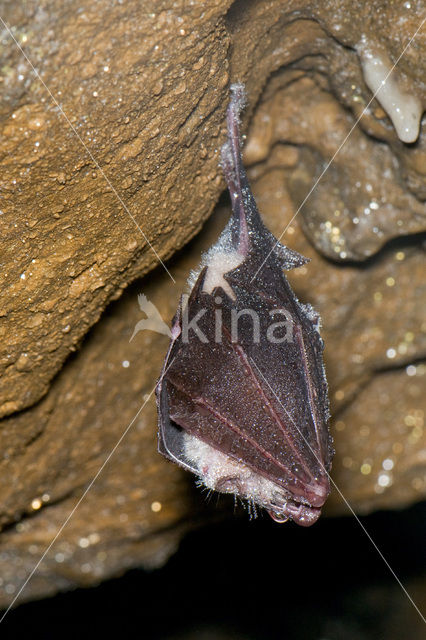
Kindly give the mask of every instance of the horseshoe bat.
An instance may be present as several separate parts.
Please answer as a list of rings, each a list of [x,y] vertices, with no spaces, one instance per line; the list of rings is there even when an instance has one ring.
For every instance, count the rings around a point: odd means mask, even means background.
[[[159,421],[158,443],[160,453],[197,476],[205,487],[224,493],[230,493],[266,509],[274,520],[281,522],[291,519],[303,527],[315,523],[330,491],[329,472],[334,451],[328,426],[329,412],[326,377],[322,359],[323,343],[319,333],[320,317],[310,305],[299,302],[282,271],[305,265],[308,259],[279,243],[262,222],[243,166],[240,148],[239,117],[245,101],[243,84],[231,86],[231,98],[227,113],[228,138],[222,149],[222,166],[232,201],[232,215],[216,244],[203,256],[201,265],[190,281],[191,292],[182,298],[172,324],[171,341],[156,391]]]

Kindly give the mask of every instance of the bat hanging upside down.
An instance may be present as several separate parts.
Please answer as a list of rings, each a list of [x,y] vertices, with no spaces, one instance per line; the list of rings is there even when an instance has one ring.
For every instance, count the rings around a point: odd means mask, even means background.
[[[240,148],[239,115],[244,105],[244,88],[240,83],[231,86],[231,98],[227,113],[228,139],[222,149],[222,165],[232,201],[232,216],[216,243],[203,257],[200,267],[190,280],[191,294],[182,298],[172,324],[172,338],[156,391],[159,417],[159,450],[161,454],[195,474],[205,487],[224,493],[230,493],[266,509],[274,520],[281,522],[291,519],[303,526],[309,526],[319,518],[322,507],[330,491],[329,476],[333,451],[328,425],[329,411],[326,380],[322,357],[323,342],[319,334],[320,317],[311,306],[298,301],[282,271],[306,264],[307,259],[279,243],[262,222],[243,166]]]

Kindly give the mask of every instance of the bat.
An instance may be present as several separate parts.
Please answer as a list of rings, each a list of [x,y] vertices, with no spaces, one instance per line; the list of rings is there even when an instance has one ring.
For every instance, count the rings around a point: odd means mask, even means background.
[[[310,526],[319,518],[322,507],[330,491],[329,473],[334,452],[328,425],[329,417],[328,391],[322,355],[324,345],[319,333],[320,317],[311,306],[298,301],[283,272],[307,263],[308,259],[279,243],[262,222],[243,165],[240,147],[239,116],[246,103],[243,84],[233,84],[227,114],[228,138],[222,149],[221,162],[231,197],[232,213],[229,221],[218,240],[203,256],[199,269],[190,276],[188,294],[183,295],[172,323],[170,344],[156,389],[159,422],[158,449],[161,454],[196,475],[205,487],[224,493],[232,493],[254,507],[264,507],[275,521],[284,522],[290,519],[302,526]]]

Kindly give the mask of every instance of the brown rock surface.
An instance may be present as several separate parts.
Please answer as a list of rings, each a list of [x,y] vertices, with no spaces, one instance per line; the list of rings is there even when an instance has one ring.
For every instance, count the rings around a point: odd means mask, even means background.
[[[168,320],[172,316],[189,271],[222,228],[227,214],[217,210],[197,241],[167,265],[175,284],[161,266],[104,310],[133,281],[184,245],[201,228],[224,186],[218,165],[229,79],[246,81],[250,102],[247,119],[254,113],[246,149],[259,206],[271,231],[280,236],[372,97],[364,81],[355,47],[364,34],[395,62],[420,23],[419,13],[377,2],[235,2],[217,2],[199,4],[155,2],[150,12],[139,4],[79,3],[33,2],[6,5],[3,17],[41,77],[44,86],[5,29],[0,40],[3,97],[1,108],[2,285],[0,307],[1,427],[0,566],[4,589],[0,604],[9,603],[75,506],[79,505],[21,595],[35,597],[77,584],[91,584],[133,566],[156,566],[164,562],[185,530],[215,513],[192,488],[194,480],[156,455],[153,391],[168,339],[148,331],[128,341],[140,316],[136,294],[142,290]],[[332,472],[336,483],[355,512],[405,505],[425,495],[424,392],[425,368],[424,283],[421,237],[400,238],[425,229],[425,136],[409,146],[399,141],[385,112],[374,100],[285,234],[283,241],[312,258],[312,263],[289,274],[300,299],[311,302],[322,313],[337,454]],[[399,83],[424,101],[424,28],[398,64]],[[336,490],[328,502],[326,514],[348,512]],[[90,486],[105,460],[105,468]]]

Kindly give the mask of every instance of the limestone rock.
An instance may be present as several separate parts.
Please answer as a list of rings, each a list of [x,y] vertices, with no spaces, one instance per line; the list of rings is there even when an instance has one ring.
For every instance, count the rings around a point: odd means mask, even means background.
[[[397,62],[397,91],[424,103],[424,29],[409,43],[420,22],[415,10],[377,0],[368,4],[346,0],[271,2],[173,2],[80,3],[78,12],[72,4],[31,0],[23,5],[8,3],[1,16],[12,29],[1,31],[1,194],[0,390],[1,430],[0,551],[1,605],[9,604],[34,569],[20,599],[34,598],[76,585],[90,585],[134,566],[156,567],[165,561],[185,531],[201,522],[233,513],[233,503],[222,497],[218,507],[206,504],[189,476],[156,454],[156,416],[152,393],[167,346],[167,337],[146,331],[130,339],[141,314],[136,295],[143,291],[167,320],[172,318],[188,274],[225,224],[228,210],[218,207],[198,238],[165,265],[152,269],[186,244],[200,229],[217,202],[224,185],[218,162],[230,81],[245,81],[250,102],[244,123],[249,132],[245,153],[259,207],[269,228],[289,246],[311,257],[311,263],[289,274],[300,300],[312,303],[322,314],[336,451],[333,473],[336,486],[324,514],[350,513],[338,490],[356,513],[406,505],[425,496],[424,386],[426,357],[422,236],[425,226],[425,135],[408,145],[399,140],[393,124],[365,82],[362,65],[367,45],[379,60]]]

